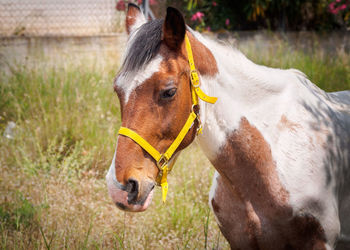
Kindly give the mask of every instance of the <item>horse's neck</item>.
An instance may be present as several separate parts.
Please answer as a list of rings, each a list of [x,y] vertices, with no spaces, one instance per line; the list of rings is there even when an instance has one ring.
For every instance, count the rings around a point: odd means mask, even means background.
[[[284,70],[274,69],[257,65],[246,58],[243,54],[236,50],[199,37],[199,40],[210,49],[216,60],[219,72],[213,77],[202,76],[202,88],[207,94],[218,97],[217,103],[213,105],[201,102],[201,118],[204,126],[203,135],[199,139],[199,143],[210,160],[214,160],[221,146],[223,147],[228,135],[239,128],[242,119],[246,119],[250,124],[260,130],[264,125],[267,120],[277,119],[276,112],[276,105],[283,95],[287,87],[286,82],[287,77],[290,72]]]
[[[205,45],[210,49],[216,60],[218,69],[217,75],[213,77],[202,76],[203,90],[209,95],[218,97],[218,101],[214,105],[202,102],[200,103],[201,117],[203,125],[203,133],[199,138],[199,144],[211,162],[223,177],[227,178],[239,195],[260,204],[264,204],[264,199],[274,200],[277,205],[275,212],[280,214],[279,203],[286,199],[286,194],[279,182],[274,159],[272,153],[274,130],[269,124],[280,121],[284,107],[278,107],[291,98],[288,82],[292,82],[295,75],[289,71],[269,68],[257,65],[250,61],[240,52],[214,43],[210,41]],[[253,184],[249,188],[244,188],[249,184]],[[263,194],[261,197],[255,194]]]

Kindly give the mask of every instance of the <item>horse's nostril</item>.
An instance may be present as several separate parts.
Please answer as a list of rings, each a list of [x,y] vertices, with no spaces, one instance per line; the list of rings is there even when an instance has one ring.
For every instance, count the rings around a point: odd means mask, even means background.
[[[131,178],[127,180],[126,186],[126,190],[128,193],[128,201],[129,203],[133,203],[136,202],[138,194],[139,185],[137,180]]]
[[[127,183],[128,186],[130,186],[130,193],[132,193],[137,192],[138,188],[138,183],[137,181],[133,179],[129,179]]]

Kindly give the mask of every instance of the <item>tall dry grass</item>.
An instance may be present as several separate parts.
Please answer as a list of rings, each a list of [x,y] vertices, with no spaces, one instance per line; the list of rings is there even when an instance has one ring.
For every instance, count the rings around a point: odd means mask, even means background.
[[[60,67],[41,67],[31,68],[24,66],[13,67],[11,74],[0,73],[0,129],[1,135],[10,120],[16,122],[13,140],[0,136],[0,246],[4,249],[59,249],[63,248],[76,249],[168,249],[197,248],[227,249],[228,245],[221,234],[208,207],[208,195],[213,169],[195,143],[181,155],[169,180],[170,188],[166,205],[161,204],[160,189],[156,190],[152,205],[146,212],[134,214],[121,212],[111,202],[106,189],[104,177],[113,155],[117,130],[120,125],[120,112],[117,98],[112,89],[112,82],[117,66],[113,63],[103,71],[93,67],[87,68],[71,64]],[[253,45],[247,45],[241,49],[254,61],[265,65],[285,68],[294,67],[306,73],[311,80],[327,90],[350,89],[350,55],[342,53],[331,56],[321,50],[309,53],[294,49],[281,41],[276,47],[262,51]]]

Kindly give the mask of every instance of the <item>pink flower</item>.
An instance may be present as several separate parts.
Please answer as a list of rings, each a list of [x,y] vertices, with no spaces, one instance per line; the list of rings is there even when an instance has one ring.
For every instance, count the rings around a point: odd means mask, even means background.
[[[124,11],[125,9],[125,4],[124,0],[119,0],[116,5],[116,9],[119,11]]]
[[[338,8],[335,8],[335,6],[336,2],[333,2],[329,4],[329,11],[333,14],[335,15],[338,14],[338,10],[339,12]]]
[[[343,10],[347,8],[346,4],[342,4],[339,8],[341,10]]]
[[[342,1],[340,0],[339,1],[337,0],[336,0],[336,2],[333,2],[329,4],[329,10],[332,14],[336,15],[341,11],[346,9],[347,8],[347,4],[345,4],[345,3],[337,7],[336,8],[336,3],[337,1],[338,3]]]
[[[230,22],[231,21],[227,18],[225,21],[225,25],[228,26],[229,26]]]
[[[152,5],[158,4],[157,3],[157,1],[155,0],[149,0],[149,4]]]
[[[207,31],[211,31],[211,27],[209,25],[206,29]]]
[[[214,7],[218,5],[217,4],[214,0],[212,3],[212,7],[213,5]]]
[[[341,2],[341,0],[336,0],[337,3]]]
[[[137,0],[137,2],[139,5],[142,4],[142,0]]]
[[[196,13],[192,15],[191,20],[192,21],[197,21],[195,20],[202,21],[202,17],[204,17],[204,13],[203,13],[199,11],[197,12]]]

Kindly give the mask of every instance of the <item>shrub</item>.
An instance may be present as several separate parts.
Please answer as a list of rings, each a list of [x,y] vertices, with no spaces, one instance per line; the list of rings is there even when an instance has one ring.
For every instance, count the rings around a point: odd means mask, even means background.
[[[233,0],[191,0],[181,1],[182,5],[176,0],[168,0],[166,4],[178,6],[186,14],[188,23],[197,30],[213,30],[215,31],[223,29],[248,30],[265,29],[278,30],[327,30],[349,26],[349,21],[350,17],[348,0],[296,0],[292,1],[282,0],[249,0],[245,1]],[[334,6],[334,9],[329,9]]]

